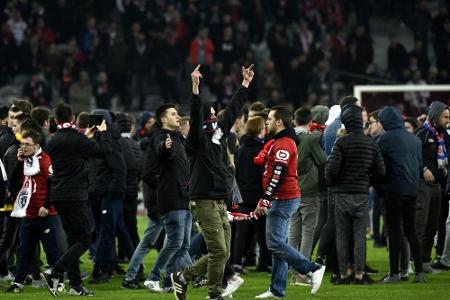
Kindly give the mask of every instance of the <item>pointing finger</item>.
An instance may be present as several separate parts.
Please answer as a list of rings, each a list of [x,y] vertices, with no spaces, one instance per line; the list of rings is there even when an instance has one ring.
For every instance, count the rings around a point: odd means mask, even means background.
[[[199,71],[200,65],[201,64],[198,64],[194,71],[195,72]]]
[[[250,71],[254,69],[254,64],[251,64],[248,68],[249,72]]]

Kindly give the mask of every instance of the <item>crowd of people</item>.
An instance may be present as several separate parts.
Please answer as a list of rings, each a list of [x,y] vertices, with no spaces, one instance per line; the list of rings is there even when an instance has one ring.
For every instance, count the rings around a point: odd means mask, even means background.
[[[0,26],[0,84],[10,83],[18,75],[27,75],[30,80],[24,84],[22,94],[36,106],[56,104],[61,99],[69,103],[77,103],[74,109],[77,113],[94,107],[109,109],[113,98],[118,97],[121,108],[143,110],[149,95],[159,94],[164,102],[179,102],[190,95],[184,93],[190,83],[186,81],[191,67],[201,63],[206,77],[205,88],[224,106],[229,102],[234,90],[239,86],[240,66],[254,63],[258,73],[256,83],[250,91],[252,99],[259,99],[270,106],[287,103],[298,105],[330,104],[331,82],[342,82],[348,94],[354,83],[368,83],[378,79],[388,80],[393,83],[416,84],[449,83],[450,25],[448,2],[434,5],[433,1],[378,1],[378,10],[372,9],[373,3],[350,0],[312,1],[158,1],[146,0],[124,1],[26,1],[10,0],[1,5]],[[370,17],[389,14],[410,29],[415,41],[413,48],[403,44],[394,31],[385,37],[389,41],[386,53],[387,61],[381,65],[375,63],[374,56],[373,32],[370,26]],[[413,109],[423,110],[427,104],[413,95],[407,99]],[[368,75],[369,81],[346,76],[341,76],[342,71],[355,75]],[[396,2],[401,8],[399,13]]]
[[[335,106],[300,107],[295,112],[284,106],[265,107],[261,102],[249,103],[248,92],[254,78],[254,65],[241,69],[242,81],[225,109],[217,110],[217,103],[200,98],[201,82],[206,79],[199,64],[191,74],[192,88],[190,115],[181,117],[175,104],[162,104],[154,114],[144,112],[138,130],[132,116],[100,109],[75,115],[70,105],[62,102],[51,111],[21,99],[1,108],[0,129],[2,188],[0,255],[0,281],[12,281],[6,292],[23,293],[25,285],[46,286],[54,297],[65,292],[64,277],[69,279],[69,295],[90,296],[95,294],[83,285],[84,273],[80,271],[80,258],[87,250],[93,263],[91,285],[108,283],[113,274],[124,274],[122,288],[139,289],[143,280],[145,288],[154,293],[173,292],[178,300],[186,298],[188,283],[196,287],[206,285],[210,299],[220,299],[230,296],[243,285],[247,265],[257,265],[256,271],[271,273],[269,289],[256,297],[260,299],[284,297],[290,268],[291,284],[311,286],[311,294],[316,294],[321,286],[326,266],[331,273],[331,282],[336,285],[362,285],[375,283],[369,274],[379,272],[367,266],[366,238],[373,234],[374,247],[388,247],[390,271],[380,282],[386,284],[408,281],[411,273],[416,274],[412,282],[425,284],[425,274],[450,269],[448,190],[449,109],[446,103],[433,100],[425,114],[416,119],[403,116],[397,107],[388,106],[368,114],[356,97],[346,96]],[[141,240],[137,230],[137,197],[141,184],[148,213],[148,226]],[[152,247],[160,252],[146,278],[142,261]],[[47,258],[44,272],[41,260],[40,242]],[[129,262],[126,272],[118,264],[124,261]],[[436,258],[431,257],[435,238]],[[315,262],[311,260],[317,247]]]

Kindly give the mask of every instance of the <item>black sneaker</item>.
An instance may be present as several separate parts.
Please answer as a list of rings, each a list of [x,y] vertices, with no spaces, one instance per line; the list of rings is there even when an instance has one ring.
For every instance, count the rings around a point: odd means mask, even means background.
[[[109,282],[111,276],[107,273],[102,273],[95,277],[88,282],[91,284],[104,284]]]
[[[378,274],[379,272],[379,270],[374,269],[367,265],[365,267],[365,272],[368,274]]]
[[[350,277],[340,278],[340,277],[332,284],[337,285],[350,285],[351,281],[351,278]]]
[[[317,256],[315,260],[316,263],[322,265],[324,265],[324,261],[323,258],[322,258],[319,256]]]
[[[437,261],[431,264],[431,268],[439,270],[444,270],[442,271],[450,270],[450,267],[448,267],[442,264],[440,260]]]
[[[364,274],[362,278],[363,279],[359,279],[355,277],[353,280],[353,284],[358,285],[369,285],[374,283],[375,281],[366,274]]]
[[[58,290],[59,278],[57,277],[53,277],[49,274],[45,273],[40,273],[41,278],[45,284],[48,290],[51,294],[53,297],[57,297],[59,294]]]
[[[125,289],[140,289],[141,287],[140,288],[139,284],[136,279],[128,281],[129,280],[124,279],[121,286]]]
[[[73,296],[84,296],[91,297],[95,295],[95,293],[94,292],[87,289],[83,286],[80,286],[76,287],[71,287],[69,291],[68,295]]]
[[[24,290],[24,285],[18,283],[12,282],[10,287],[4,291],[6,292],[4,293],[22,293]]]
[[[175,296],[177,300],[185,300],[186,298],[187,286],[187,282],[184,281],[180,278],[181,272],[175,272],[177,273],[172,273],[170,276],[174,290],[173,291]]]

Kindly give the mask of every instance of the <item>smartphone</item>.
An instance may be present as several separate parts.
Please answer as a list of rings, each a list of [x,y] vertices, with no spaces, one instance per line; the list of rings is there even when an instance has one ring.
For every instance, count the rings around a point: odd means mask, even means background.
[[[98,126],[102,124],[103,120],[103,116],[101,115],[89,115],[88,125],[89,127],[90,128],[94,126]]]

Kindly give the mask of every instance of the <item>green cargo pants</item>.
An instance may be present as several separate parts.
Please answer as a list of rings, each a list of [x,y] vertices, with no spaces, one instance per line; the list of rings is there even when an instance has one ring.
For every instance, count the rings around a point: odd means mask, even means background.
[[[227,216],[226,206],[223,200],[209,200],[203,199],[190,202],[190,209],[194,219],[199,223],[208,249],[208,254],[202,257],[198,260],[190,267],[183,272],[184,278],[189,281],[196,277],[208,274],[208,293],[211,298],[219,297],[222,292],[222,282],[225,266],[230,254],[231,228]]]

